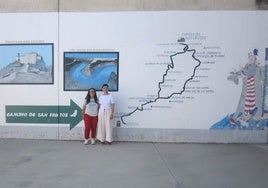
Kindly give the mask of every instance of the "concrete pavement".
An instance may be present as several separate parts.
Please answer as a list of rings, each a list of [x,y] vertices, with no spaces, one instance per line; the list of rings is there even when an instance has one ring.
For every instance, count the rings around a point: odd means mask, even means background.
[[[91,145],[84,145],[82,141],[59,141],[37,140],[5,139],[0,139],[0,187],[3,188],[72,188],[102,188],[106,187],[117,188],[229,188],[267,188],[268,184],[268,145],[254,144],[186,144],[152,143],[116,142],[112,146],[98,144],[93,146]]]

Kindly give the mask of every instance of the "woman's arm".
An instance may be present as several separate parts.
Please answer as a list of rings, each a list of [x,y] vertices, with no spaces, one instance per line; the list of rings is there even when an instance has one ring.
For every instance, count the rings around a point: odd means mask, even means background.
[[[113,102],[111,105],[111,114],[110,119],[113,119],[113,116],[115,108],[115,104]]]
[[[86,114],[85,113],[85,110],[86,106],[84,105],[82,109],[82,115]]]

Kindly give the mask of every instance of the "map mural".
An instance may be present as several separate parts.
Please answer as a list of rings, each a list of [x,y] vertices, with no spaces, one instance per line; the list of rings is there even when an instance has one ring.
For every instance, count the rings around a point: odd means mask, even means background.
[[[182,94],[185,91],[187,82],[188,82],[194,78],[196,69],[200,66],[201,63],[200,60],[195,57],[195,55],[196,51],[193,49],[189,49],[188,45],[184,43],[181,43],[186,40],[182,38],[177,41],[179,44],[183,46],[183,50],[182,52],[178,52],[170,56],[170,64],[168,65],[166,70],[163,75],[162,80],[158,83],[158,87],[159,89],[157,93],[157,97],[148,101],[144,103],[139,107],[135,108],[133,111],[128,114],[124,115],[121,116],[121,120],[125,125],[124,118],[131,115],[137,111],[142,111],[149,105],[154,105],[151,103],[154,103],[158,101],[156,100],[163,99],[169,99],[173,96]],[[175,92],[170,91],[169,87],[172,87],[177,88]],[[184,59],[188,59],[187,63],[182,63]]]
[[[268,123],[268,43],[268,11],[135,11],[128,12],[68,12],[36,14],[24,13],[19,17],[2,14],[0,20],[12,23],[26,23],[25,28],[12,24],[2,28],[0,39],[0,81],[2,104],[0,111],[2,124],[5,125],[6,113],[5,106],[13,106],[12,110],[20,106],[28,106],[40,105],[42,109],[47,105],[54,110],[67,108],[66,104],[82,106],[87,89],[92,87],[96,89],[99,97],[102,93],[101,88],[104,83],[109,84],[109,89],[115,100],[114,125],[121,128],[157,129],[238,130],[266,130]],[[31,111],[41,122],[51,118],[63,117],[68,117],[78,116],[79,112],[72,109],[61,114],[51,113],[47,111],[39,114]],[[76,126],[83,127],[83,122],[78,119],[71,125],[72,129]],[[10,32],[22,29],[19,35]],[[49,29],[40,32],[42,26]],[[44,113],[48,117],[41,117]],[[64,123],[70,121],[66,119]]]

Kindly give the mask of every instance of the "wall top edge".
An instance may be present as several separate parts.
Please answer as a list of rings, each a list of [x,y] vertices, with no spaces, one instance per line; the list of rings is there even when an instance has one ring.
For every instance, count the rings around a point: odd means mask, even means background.
[[[192,0],[168,0],[134,0],[136,1],[130,0],[37,0],[7,0],[0,0],[0,13],[9,12],[75,12],[91,12],[132,11],[148,11],[171,10],[268,10],[268,0],[205,0],[198,0],[200,1]]]
[[[193,11],[202,12],[222,12],[226,11],[226,12],[230,11],[231,12],[235,11],[240,12],[244,12],[248,11],[253,12],[268,12],[268,8],[267,10],[263,10],[257,9],[259,10],[254,9],[250,9],[244,10],[240,9],[234,10],[236,9],[230,9],[208,10],[187,10],[168,9],[167,9],[161,9],[157,10],[115,10],[117,11],[111,10],[93,11],[79,11],[73,10],[57,11],[53,10],[37,11],[4,11],[0,10],[0,14],[3,13],[86,13],[111,12],[156,12],[160,11],[158,12],[164,11],[162,12],[169,11],[176,11],[189,12]]]

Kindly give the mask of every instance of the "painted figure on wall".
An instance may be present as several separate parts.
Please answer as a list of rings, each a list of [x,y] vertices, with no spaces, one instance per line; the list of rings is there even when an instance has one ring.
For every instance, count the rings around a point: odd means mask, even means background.
[[[245,66],[241,67],[240,70],[231,72],[227,79],[234,82],[237,86],[239,83],[240,78],[242,78],[242,89],[240,99],[235,113],[227,116],[223,119],[213,125],[210,129],[232,129],[255,130],[255,129],[262,130],[268,126],[268,116],[265,116],[266,111],[268,112],[265,108],[268,104],[268,100],[264,100],[268,94],[266,91],[266,86],[268,92],[267,74],[267,62],[265,66],[261,66],[261,65],[258,59],[258,51],[259,50],[255,49],[248,54],[248,61]],[[267,60],[268,47],[266,50],[266,62]]]
[[[263,84],[264,82],[263,89],[262,106],[263,112],[263,118],[268,117],[268,77],[267,79],[268,75],[268,48],[266,48],[265,51],[265,64],[264,69],[263,73],[264,71],[264,75]]]

